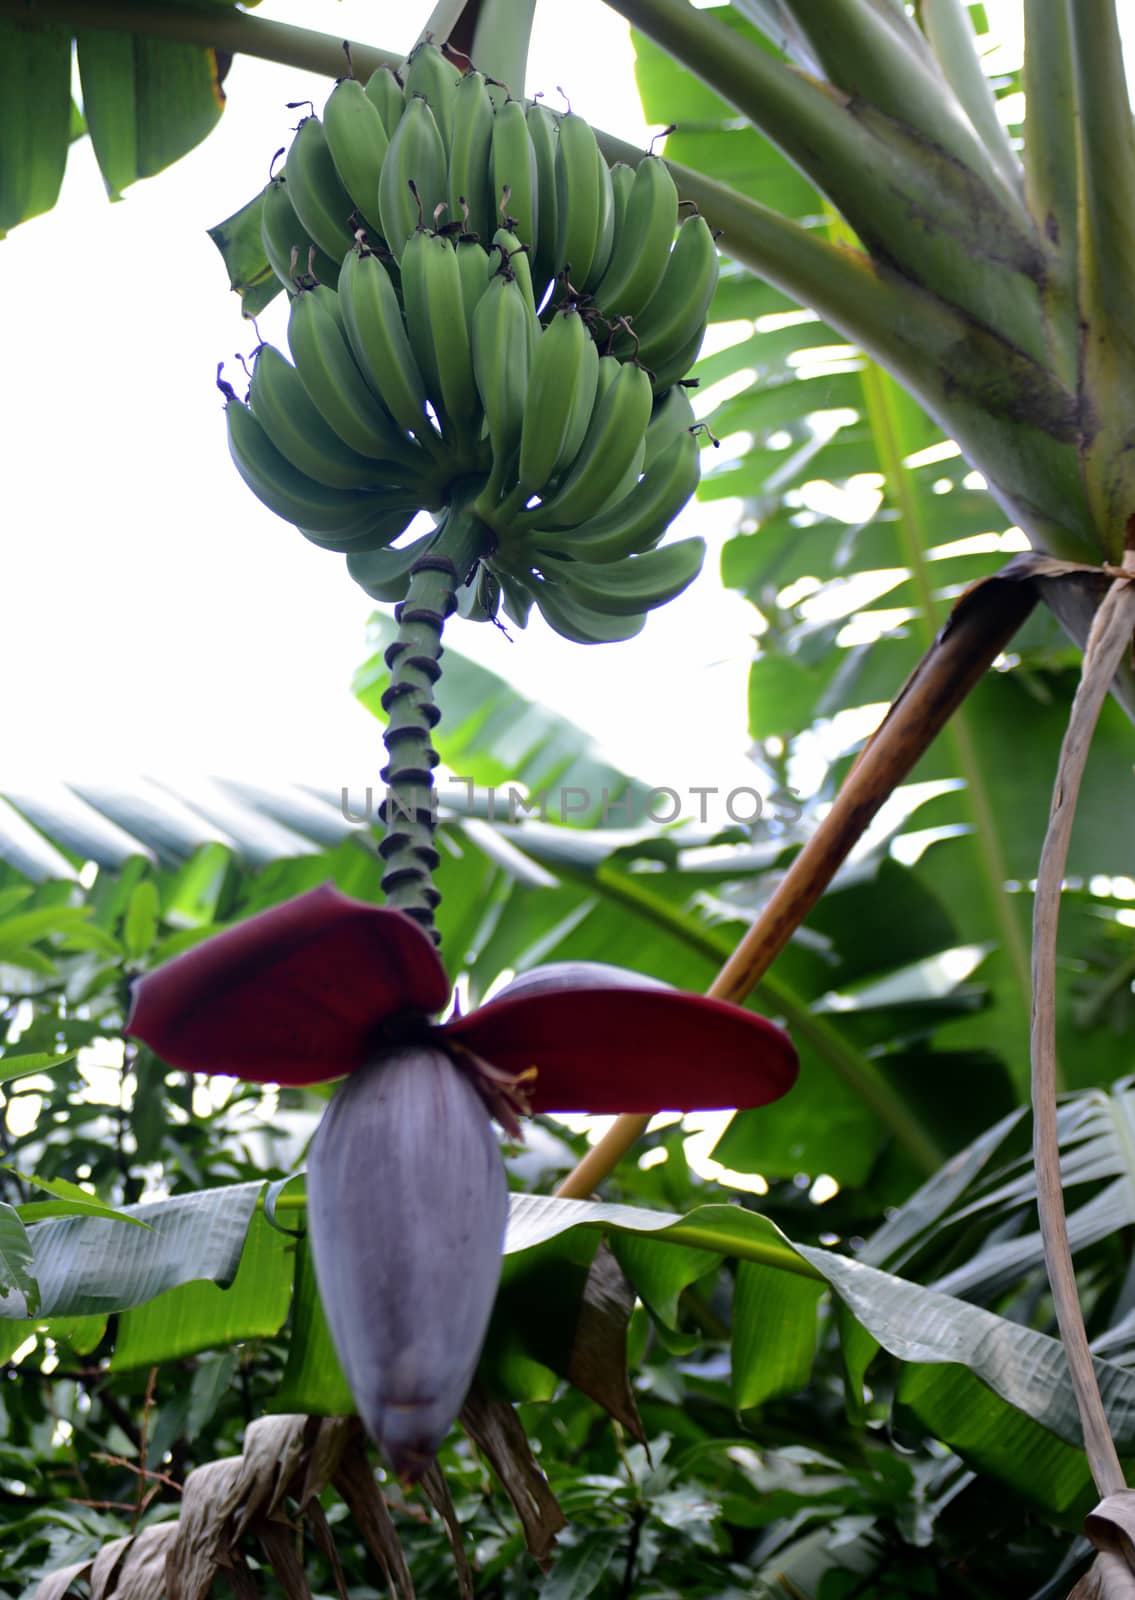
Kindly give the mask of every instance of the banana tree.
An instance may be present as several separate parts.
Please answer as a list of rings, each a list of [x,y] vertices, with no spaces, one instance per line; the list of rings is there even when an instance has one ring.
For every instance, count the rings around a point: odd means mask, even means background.
[[[1135,153],[1114,7],[1040,4],[1027,8],[1026,99],[1053,108],[1015,148],[978,61],[964,7],[926,4],[916,20],[890,4],[741,4],[717,15],[674,0],[621,0],[616,8],[773,144],[816,196],[816,211],[806,222],[676,161],[669,166],[678,190],[721,235],[721,248],[791,300],[806,305],[882,368],[867,393],[881,419],[896,412],[889,372],[981,474],[1004,513],[1028,538],[1034,557],[975,592],[932,646],[835,807],[713,989],[738,1001],[761,979],[883,802],[1041,596],[1082,641],[1100,595],[1113,583],[1125,587],[1130,510],[1128,363],[1129,225],[1114,196],[1130,193]],[[117,185],[161,162],[126,146],[150,120],[141,107],[155,80],[124,27],[178,39],[172,59],[220,81],[218,49],[256,49],[328,68],[328,45],[236,13],[121,6],[78,56],[91,64],[87,121],[107,179]],[[26,132],[30,96],[43,125],[34,149],[10,140],[3,189],[8,224],[48,205],[74,121],[61,110],[73,18],[55,2],[20,11],[10,36],[13,83],[4,101]],[[370,574],[378,598],[408,575],[405,604],[420,633],[397,640],[388,703],[427,702],[436,667],[433,639],[462,579],[486,569],[523,613],[525,587],[544,597],[553,622],[558,601],[546,584],[553,551],[520,568],[469,541],[465,509],[452,518],[456,543],[422,552],[410,572]],[[409,790],[429,769],[428,718],[391,719],[392,788],[409,823],[388,833],[390,894],[428,927],[433,848]],[[516,85],[523,75],[525,29],[514,11],[486,5],[437,7],[429,31],[490,76]],[[236,286],[254,307],[273,286],[263,224],[269,193],[216,230]],[[1102,633],[1092,634],[1092,673],[1131,704],[1121,614],[1110,654],[1095,662]],[[995,850],[988,859],[995,911],[1020,980],[1025,957]],[[625,1122],[573,1181],[584,1193],[604,1175],[643,1125]],[[115,146],[97,86],[99,60],[133,109]],[[886,470],[894,497],[910,493],[893,426]],[[641,167],[645,155],[600,136],[605,159]],[[355,71],[392,65],[382,54],[351,48]],[[537,484],[525,475],[523,438],[513,510]],[[586,618],[559,613],[579,639],[620,636],[588,632]],[[190,142],[207,122],[203,111],[170,144]],[[289,262],[298,305],[315,304]],[[982,803],[971,759],[967,772],[974,806]],[[966,769],[964,723],[955,738]],[[1101,1469],[1107,1491],[1123,1481]],[[478,589],[467,609],[486,608]]]

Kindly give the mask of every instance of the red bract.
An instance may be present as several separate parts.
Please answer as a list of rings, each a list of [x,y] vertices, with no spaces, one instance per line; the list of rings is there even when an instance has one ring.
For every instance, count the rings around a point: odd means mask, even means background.
[[[448,999],[449,983],[430,938],[403,913],[355,902],[327,885],[238,924],[149,974],[137,986],[127,1030],[174,1067],[297,1085],[348,1076],[321,1123],[309,1151],[307,1204],[313,1259],[330,1330],[359,1413],[402,1477],[420,1477],[453,1422],[474,1372],[495,1298],[507,1210],[507,1184],[488,1113],[517,1135],[517,1110],[650,1111],[761,1105],[786,1093],[796,1075],[796,1054],[783,1030],[741,1008],[674,990],[636,974],[593,963],[558,963],[521,976],[469,1016],[431,1023]]]
[[[224,1073],[255,1081],[302,1085],[350,1075],[390,1044],[420,1033],[449,997],[449,982],[430,938],[404,913],[355,901],[326,885],[227,929],[148,975],[137,984],[127,1030],[172,1066],[196,1072]],[[510,1076],[536,1070],[524,1093],[532,1111],[637,1112],[759,1106],[781,1097],[794,1083],[798,1063],[791,1042],[779,1027],[740,1007],[671,989],[618,968],[566,962],[526,974],[469,1015],[429,1029],[431,1041],[442,1048],[460,1046]]]

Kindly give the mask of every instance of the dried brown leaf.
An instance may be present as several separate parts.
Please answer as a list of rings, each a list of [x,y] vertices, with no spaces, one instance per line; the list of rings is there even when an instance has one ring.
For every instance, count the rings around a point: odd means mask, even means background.
[[[88,1560],[54,1570],[43,1577],[34,1591],[33,1600],[63,1600],[74,1584],[86,1578],[92,1566],[92,1562]]]
[[[347,1505],[364,1540],[381,1567],[394,1600],[414,1600],[414,1590],[403,1551],[383,1496],[374,1475],[361,1438],[357,1434],[348,1441],[333,1480],[334,1486]]]
[[[606,1243],[599,1245],[588,1273],[566,1373],[573,1386],[598,1403],[640,1443],[647,1443],[627,1372],[626,1347],[627,1330],[635,1302],[635,1293]]]
[[[1135,1577],[1123,1558],[1109,1551],[1099,1555],[1089,1570],[1069,1593],[1068,1600],[1135,1600]]]
[[[263,1518],[257,1520],[251,1528],[283,1589],[286,1600],[312,1600],[311,1590],[306,1577],[302,1560],[296,1548],[296,1531],[294,1527],[279,1520]]]
[[[168,1565],[168,1600],[206,1600],[217,1571],[225,1563],[230,1542],[229,1519],[242,1497],[243,1457],[236,1457],[206,1463],[194,1470],[184,1484],[181,1513]]]
[[[566,1524],[566,1519],[544,1475],[533,1456],[528,1440],[512,1405],[489,1395],[475,1383],[467,1397],[459,1418],[464,1429],[495,1471],[519,1515],[528,1551],[546,1570],[557,1534]]]
[[[357,1418],[330,1418],[311,1418],[307,1437],[309,1441],[303,1483],[297,1494],[300,1506],[306,1508],[332,1480],[349,1440],[362,1432]]]
[[[442,1520],[453,1555],[461,1600],[473,1600],[473,1579],[465,1551],[465,1537],[457,1516],[448,1484],[441,1469],[435,1459],[420,1479],[421,1487]]]
[[[272,1518],[280,1506],[303,1455],[309,1419],[306,1415],[271,1415],[256,1419],[246,1430],[238,1498],[240,1505],[233,1532],[233,1541],[238,1540],[251,1521],[259,1515]]]
[[[179,1533],[179,1521],[172,1520],[145,1528],[134,1538],[121,1566],[110,1600],[167,1600],[174,1600],[173,1590],[169,1585],[169,1564]]]
[[[113,1585],[119,1566],[134,1540],[133,1534],[109,1542],[99,1551],[92,1564],[90,1580],[90,1600],[106,1600],[107,1596],[113,1592]]]
[[[318,1500],[312,1499],[306,1506],[303,1513],[310,1527],[315,1543],[330,1565],[336,1589],[338,1600],[349,1600],[345,1577],[334,1536]]]

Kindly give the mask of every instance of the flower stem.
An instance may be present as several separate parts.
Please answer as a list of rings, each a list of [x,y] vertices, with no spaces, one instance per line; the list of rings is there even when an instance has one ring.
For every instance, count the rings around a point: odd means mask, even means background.
[[[441,896],[431,880],[439,859],[433,839],[437,821],[433,771],[438,759],[430,734],[440,717],[433,690],[441,675],[442,635],[445,621],[456,607],[455,592],[466,581],[491,544],[491,531],[470,511],[466,499],[458,498],[447,508],[436,539],[411,569],[407,598],[394,609],[399,633],[384,655],[392,676],[381,702],[388,719],[383,739],[390,761],[380,774],[388,789],[379,812],[386,831],[379,850],[388,867],[381,882],[388,904],[412,917],[439,943],[433,915]]]

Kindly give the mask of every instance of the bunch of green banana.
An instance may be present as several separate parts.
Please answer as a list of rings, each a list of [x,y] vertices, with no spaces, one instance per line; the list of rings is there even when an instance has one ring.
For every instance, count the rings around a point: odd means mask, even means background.
[[[467,615],[491,617],[499,604],[522,627],[533,603],[561,634],[590,642],[631,636],[651,607],[663,604],[693,580],[704,553],[699,540],[655,548],[697,484],[699,452],[683,378],[699,350],[718,273],[714,237],[696,212],[680,222],[678,194],[666,163],[651,153],[635,167],[608,167],[585,120],[502,95],[475,69],[463,73],[429,42],[413,51],[400,77],[382,68],[364,86],[350,78],[336,85],[321,114],[301,121],[281,172],[264,193],[261,217],[265,254],[292,296],[288,333],[292,361],[266,346],[257,353],[247,407],[229,399],[230,443],[238,468],[260,499],[319,543],[348,553],[351,575],[379,599],[401,598],[419,545],[390,548],[417,509],[445,513],[458,493],[485,525],[487,553],[462,589],[461,609]]]

